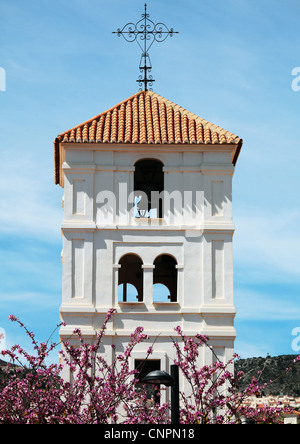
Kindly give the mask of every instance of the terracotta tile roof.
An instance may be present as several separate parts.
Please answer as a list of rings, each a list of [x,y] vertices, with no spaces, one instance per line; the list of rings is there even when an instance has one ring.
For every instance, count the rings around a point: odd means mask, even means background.
[[[56,183],[58,183],[57,163],[59,155],[57,151],[59,143],[120,143],[143,144],[233,144],[238,146],[234,161],[236,162],[242,143],[242,139],[235,135],[205,120],[151,91],[143,91],[137,93],[110,109],[79,125],[65,132],[58,135],[54,142],[55,149]]]

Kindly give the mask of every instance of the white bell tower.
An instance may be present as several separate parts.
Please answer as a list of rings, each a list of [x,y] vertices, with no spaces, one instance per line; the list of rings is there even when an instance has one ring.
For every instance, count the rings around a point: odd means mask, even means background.
[[[108,310],[115,307],[116,312],[106,333],[106,352],[109,359],[110,344],[114,344],[120,353],[135,328],[141,325],[152,340],[157,337],[151,359],[152,369],[170,370],[175,351],[170,336],[177,337],[174,328],[179,324],[186,335],[194,336],[198,333],[208,335],[218,357],[225,361],[232,358],[235,338],[234,317],[232,240],[234,232],[232,217],[232,179],[242,143],[239,137],[210,123],[151,91],[142,91],[95,117],[59,135],[54,142],[55,182],[64,188],[62,234],[63,242],[62,265],[63,263],[61,318],[67,325],[61,328],[60,336],[63,341],[69,339],[75,327],[79,327],[87,340],[93,340]],[[132,357],[132,366],[145,357],[149,343],[141,344]],[[202,365],[211,363],[213,358],[208,351],[203,351]]]

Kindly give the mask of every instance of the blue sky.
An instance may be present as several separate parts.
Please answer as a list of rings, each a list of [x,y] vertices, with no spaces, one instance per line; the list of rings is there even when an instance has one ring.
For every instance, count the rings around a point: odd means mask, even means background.
[[[300,163],[299,136],[300,93],[292,89],[292,70],[300,65],[300,40],[299,27],[300,5],[298,0],[211,0],[207,2],[191,0],[148,0],[148,13],[155,22],[162,21],[180,33],[151,49],[152,73],[155,80],[154,91],[194,113],[242,137],[244,144],[233,180],[233,206],[236,231],[234,238],[234,273],[237,336],[236,350],[242,357],[287,354],[294,354],[292,330],[300,326],[300,248],[299,167]],[[1,37],[0,42],[0,66],[6,73],[6,91],[0,91],[0,262],[0,331],[5,331],[5,345],[27,344],[20,329],[7,320],[11,313],[21,318],[40,340],[46,340],[59,320],[59,308],[61,300],[61,267],[60,256],[62,245],[60,230],[62,189],[54,185],[53,142],[56,135],[108,109],[136,92],[140,51],[136,44],[126,42],[111,32],[131,21],[139,20],[144,9],[144,1],[139,0],[25,0],[0,0]]]

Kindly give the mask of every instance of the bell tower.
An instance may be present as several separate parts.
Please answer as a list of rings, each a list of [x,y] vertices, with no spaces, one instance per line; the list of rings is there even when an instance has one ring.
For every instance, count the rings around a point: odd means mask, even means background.
[[[59,331],[62,341],[69,340],[75,327],[79,327],[86,340],[93,340],[108,310],[115,307],[116,311],[106,332],[104,352],[109,356],[111,343],[121,352],[135,328],[141,325],[147,334],[156,339],[151,366],[168,372],[176,353],[170,337],[176,337],[174,329],[178,324],[186,335],[193,336],[199,333],[207,335],[218,357],[226,362],[232,357],[235,337],[234,318],[232,239],[234,232],[232,217],[232,179],[242,144],[242,139],[190,112],[152,91],[140,91],[112,108],[57,136],[54,142],[55,182],[64,189],[62,233],[63,244],[62,261],[62,303],[60,309],[61,318],[67,324]],[[149,343],[143,343],[132,355],[132,366],[145,357]],[[210,364],[213,358],[206,349],[202,357],[202,364]]]

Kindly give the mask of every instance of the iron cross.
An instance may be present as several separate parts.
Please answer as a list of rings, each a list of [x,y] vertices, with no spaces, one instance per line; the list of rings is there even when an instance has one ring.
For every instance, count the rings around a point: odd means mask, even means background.
[[[170,28],[169,30],[166,25],[160,22],[156,24],[149,18],[150,16],[147,12],[147,4],[145,4],[145,13],[141,15],[142,19],[135,24],[131,22],[126,24],[122,29],[118,29],[113,33],[123,37],[127,42],[132,42],[136,41],[141,49],[142,53],[139,68],[142,74],[137,81],[141,89],[144,83],[144,90],[147,91],[148,87],[153,85],[154,80],[150,74],[152,68],[149,51],[154,42],[163,42],[168,36],[172,37],[174,33],[179,33]]]

